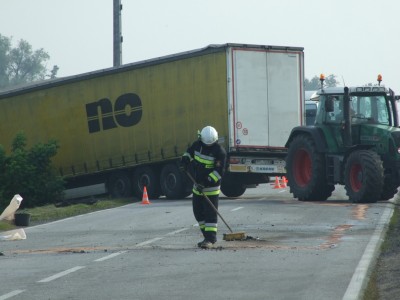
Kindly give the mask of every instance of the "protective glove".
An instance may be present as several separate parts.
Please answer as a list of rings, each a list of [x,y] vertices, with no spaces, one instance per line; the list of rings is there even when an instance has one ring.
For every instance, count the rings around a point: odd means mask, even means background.
[[[203,185],[199,184],[195,184],[195,189],[201,193],[205,187]]]

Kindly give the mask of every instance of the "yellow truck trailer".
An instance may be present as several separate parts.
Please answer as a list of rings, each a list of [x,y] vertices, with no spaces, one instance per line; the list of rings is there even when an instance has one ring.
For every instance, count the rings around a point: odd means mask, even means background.
[[[215,127],[219,134],[219,142],[227,149],[229,166],[221,187],[222,192],[227,196],[240,196],[245,192],[246,187],[268,182],[270,176],[284,175],[286,149],[284,145],[293,127],[304,124],[304,93],[303,89],[304,67],[303,48],[260,45],[232,44],[221,44],[195,50],[69,77],[60,78],[0,93],[0,142],[7,150],[16,134],[21,131],[25,133],[30,144],[56,139],[61,146],[53,162],[60,174],[66,178],[69,188],[105,182],[108,191],[115,196],[142,196],[143,186],[147,187],[149,197],[153,199],[163,195],[174,199],[188,196],[191,192],[190,183],[178,168],[178,160],[197,135],[197,131],[207,125]]]

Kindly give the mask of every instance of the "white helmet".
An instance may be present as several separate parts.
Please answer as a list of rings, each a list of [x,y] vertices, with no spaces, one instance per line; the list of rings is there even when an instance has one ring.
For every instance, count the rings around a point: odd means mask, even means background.
[[[202,142],[207,145],[211,145],[218,141],[218,134],[216,130],[216,129],[211,126],[206,126],[201,130],[200,137]]]

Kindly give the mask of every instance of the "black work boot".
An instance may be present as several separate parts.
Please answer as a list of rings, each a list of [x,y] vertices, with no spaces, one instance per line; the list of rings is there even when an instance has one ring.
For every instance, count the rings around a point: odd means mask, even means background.
[[[203,249],[209,249],[213,248],[213,245],[214,243],[210,241],[206,240],[205,240],[202,242],[201,243],[199,247]]]
[[[201,245],[207,240],[205,239],[197,243],[197,245],[200,249],[201,247]]]

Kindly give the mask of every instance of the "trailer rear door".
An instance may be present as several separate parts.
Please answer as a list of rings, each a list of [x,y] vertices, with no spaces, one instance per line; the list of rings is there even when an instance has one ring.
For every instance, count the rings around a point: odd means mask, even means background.
[[[232,47],[228,53],[228,65],[229,83],[228,90],[230,109],[230,138],[229,147],[252,149],[273,148],[283,148],[292,128],[303,124],[303,101],[304,97],[302,88],[303,80],[303,51],[236,48]]]

